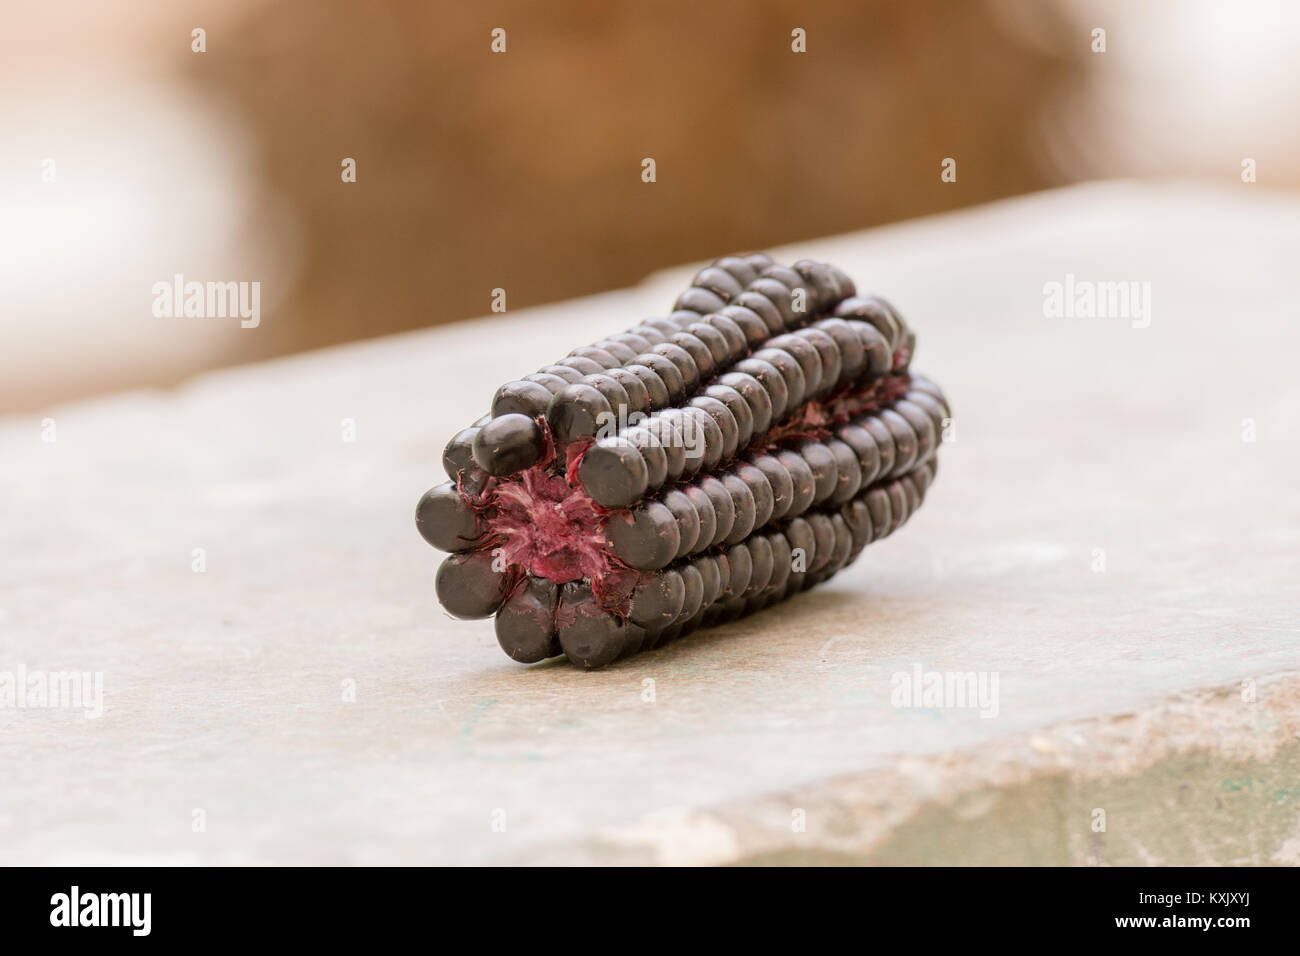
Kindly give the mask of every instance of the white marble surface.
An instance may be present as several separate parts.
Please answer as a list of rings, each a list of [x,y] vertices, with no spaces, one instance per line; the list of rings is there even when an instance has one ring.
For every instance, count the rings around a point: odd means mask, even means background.
[[[957,416],[957,440],[943,449],[939,477],[920,515],[826,586],[773,610],[591,674],[554,662],[524,669],[498,651],[490,622],[453,622],[439,611],[431,583],[439,558],[416,534],[411,514],[420,492],[441,479],[440,450],[449,435],[484,412],[494,386],[590,340],[667,310],[689,267],[623,292],[207,375],[175,391],[126,394],[0,421],[0,516],[6,541],[0,613],[0,669],[103,672],[104,715],[88,720],[78,709],[0,709],[0,863],[402,863],[602,860],[632,847],[662,861],[724,861],[744,854],[727,812],[782,793],[800,807],[827,781],[960,752],[1069,721],[1134,711],[1181,691],[1300,671],[1298,447],[1300,312],[1292,278],[1300,253],[1300,202],[1255,188],[1105,184],[1034,196],[968,212],[789,247],[779,256],[828,258],[898,304],[920,334],[916,367],[945,385]],[[1151,282],[1152,323],[1043,317],[1043,284],[1065,278]],[[927,669],[997,672],[999,713],[892,707],[890,676],[919,663]],[[692,809],[710,810],[709,824],[682,826]],[[53,418],[58,440],[42,442],[42,418]],[[192,571],[193,549],[205,549],[206,571]],[[1257,441],[1241,440],[1245,418],[1254,419]],[[343,441],[343,419],[355,420],[356,441]],[[1105,572],[1092,571],[1095,548],[1105,549]]]

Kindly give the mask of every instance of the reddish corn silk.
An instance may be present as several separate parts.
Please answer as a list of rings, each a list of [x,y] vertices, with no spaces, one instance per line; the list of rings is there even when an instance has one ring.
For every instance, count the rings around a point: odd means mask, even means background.
[[[669,315],[610,336],[495,391],[491,413],[454,437],[443,458],[449,481],[426,492],[417,506],[417,527],[429,544],[452,552],[437,574],[437,593],[448,613],[461,618],[494,617],[502,651],[523,664],[563,654],[580,667],[595,668],[763,608],[827,579],[854,561],[868,544],[896,531],[920,506],[937,472],[936,452],[951,424],[950,408],[938,387],[909,369],[917,338],[895,308],[879,296],[860,295],[851,279],[833,266],[803,260],[786,269],[762,254],[724,257],[700,272]]]
[[[495,512],[487,523],[490,535],[501,542],[498,549],[501,558],[508,564],[523,566],[531,574],[559,584],[605,575],[609,566],[604,550],[604,518],[595,502],[580,488],[571,487],[563,476],[548,476],[543,469],[533,468],[520,474],[518,481],[503,483],[495,488],[490,500]]]

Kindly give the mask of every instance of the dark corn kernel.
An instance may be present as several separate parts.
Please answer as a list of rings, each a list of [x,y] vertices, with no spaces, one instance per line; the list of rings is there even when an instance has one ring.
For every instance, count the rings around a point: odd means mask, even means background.
[[[721,595],[724,585],[716,557],[709,555],[696,558],[689,563],[696,569],[700,575],[703,588],[702,606],[708,606],[717,601]]]
[[[609,374],[599,373],[585,376],[582,383],[595,388],[604,396],[609,405],[615,421],[626,420],[631,408],[630,398],[625,388]]]
[[[630,567],[643,570],[655,570],[665,567],[676,557],[680,544],[680,533],[673,513],[661,502],[651,501],[630,512],[621,512],[611,515],[605,526],[606,543],[611,552],[621,561]]]
[[[634,589],[631,599],[629,618],[635,623],[648,629],[662,628],[671,624],[681,612],[685,598],[685,581],[683,575],[673,569],[649,576]]]
[[[659,341],[667,341],[668,337],[680,330],[675,323],[665,318],[652,318],[646,320],[641,324],[645,327],[649,327],[655,329],[660,335]]]
[[[738,356],[733,357],[726,335],[717,327],[702,319],[690,323],[683,334],[691,336],[707,349],[711,362],[707,376],[711,377],[718,372],[721,367],[728,365]],[[700,359],[693,354],[697,361],[700,366]]]
[[[785,403],[784,408],[786,415],[804,402],[806,383],[801,366],[791,354],[783,349],[767,347],[756,352],[747,362],[765,362],[777,370],[784,382],[785,390]],[[777,403],[774,395],[774,409]]]
[[[847,298],[857,294],[857,288],[854,280],[841,269],[833,264],[829,264],[829,268],[839,286],[839,295],[843,298]]]
[[[750,329],[745,334],[746,341],[752,344],[756,344],[775,334],[779,334],[786,329],[786,321],[781,310],[767,297],[756,291],[746,291],[729,307],[722,314],[731,319],[743,330]]]
[[[883,335],[889,346],[889,350],[892,354],[903,342],[904,327],[900,319],[889,304],[879,297],[871,296],[853,296],[839,303],[834,310],[834,316],[844,318],[860,318],[872,325]]]
[[[556,365],[562,367],[566,366],[578,372],[582,375],[598,374],[604,370],[605,366],[590,358],[583,356],[568,356],[556,362]]]
[[[905,418],[888,407],[879,413],[879,417],[888,429],[892,438],[896,452],[894,465],[889,474],[895,476],[907,472],[916,462],[919,449],[919,442],[915,433]]]
[[[776,453],[775,457],[785,468],[791,479],[792,491],[792,502],[787,512],[788,516],[798,516],[811,507],[816,498],[817,478],[807,460],[797,452],[791,449],[782,449]]]
[[[647,366],[638,363],[630,365],[625,370],[632,373],[639,379],[646,390],[651,408],[658,408],[666,406],[670,400],[667,387],[657,373]]]
[[[866,374],[868,378],[878,378],[887,374],[892,369],[894,351],[885,337],[876,327],[863,322],[852,322],[851,326],[863,348],[866,362]]]
[[[713,266],[725,270],[742,286],[746,286],[758,277],[758,270],[743,258],[736,256],[727,256],[714,261]]]
[[[745,448],[754,436],[754,419],[752,410],[741,394],[729,385],[715,384],[705,389],[703,397],[720,401],[731,415],[736,427],[736,448]]]
[[[633,331],[629,331],[612,335],[609,341],[620,344],[631,350],[632,356],[625,360],[625,365],[631,363],[636,355],[649,350],[652,345],[656,343]],[[658,340],[662,340],[661,336]]]
[[[727,540],[736,521],[736,510],[731,491],[714,476],[708,476],[699,482],[699,487],[707,496],[712,506],[715,519],[715,534],[709,545],[715,547]]]
[[[925,410],[913,403],[906,400],[899,400],[893,404],[893,410],[908,423],[917,439],[917,463],[927,461],[939,443],[935,425]]]
[[[780,531],[773,530],[765,535],[773,556],[773,567],[771,576],[766,589],[769,595],[783,593],[792,569],[791,546],[785,534]]]
[[[774,262],[761,272],[762,276],[776,279],[791,290],[802,289],[807,289],[807,282],[797,271]]]
[[[840,377],[846,381],[856,381],[862,374],[865,368],[865,352],[862,341],[852,327],[843,319],[830,318],[816,322],[810,327],[825,334],[835,342],[841,359],[841,368]]]
[[[943,431],[950,419],[948,409],[931,394],[914,388],[906,394],[905,400],[919,407],[929,416],[936,433],[936,438],[941,438]]]
[[[726,301],[715,293],[705,288],[694,287],[681,294],[675,304],[675,309],[694,312],[700,315],[716,312],[726,306]]]
[[[457,433],[444,449],[443,465],[447,475],[465,493],[472,496],[478,496],[487,490],[491,478],[484,469],[475,462],[473,456],[473,442],[480,430],[480,426],[472,426]]]
[[[747,546],[742,543],[734,543],[720,555],[720,560],[725,560],[728,568],[727,582],[721,600],[728,601],[742,598],[751,578],[753,569],[752,558]]]
[[[440,565],[435,582],[437,595],[445,610],[455,617],[466,619],[486,618],[495,613],[502,604],[510,590],[511,581],[508,573],[494,569],[494,557],[489,551],[450,554]]]
[[[841,510],[841,515],[844,519],[852,537],[853,544],[850,561],[872,540],[872,525],[870,512],[866,505],[864,498],[858,497],[844,504]]]
[[[525,376],[521,381],[540,384],[552,395],[561,390],[567,384],[571,383],[557,375],[546,372],[536,372]],[[575,372],[575,381],[581,379]]]
[[[773,489],[764,471],[747,462],[741,462],[734,467],[733,472],[747,487],[753,499],[755,512],[753,529],[762,529],[771,519],[775,505]]]
[[[778,280],[769,276],[765,272],[764,277],[751,284],[751,289],[773,305],[780,320],[774,323],[769,321],[768,328],[772,334],[777,334],[795,326],[804,313],[796,311],[790,288]]]
[[[676,620],[683,621],[688,620],[698,613],[703,604],[704,590],[703,577],[695,564],[689,562],[682,564],[679,574],[683,582],[683,607]]]
[[[910,515],[908,509],[908,501],[899,481],[891,481],[886,487],[892,509],[892,518],[888,533],[892,535]]]
[[[746,543],[751,559],[751,577],[744,596],[748,598],[756,597],[767,589],[773,574],[774,555],[770,542],[765,535],[760,534],[752,536]]]
[[[786,524],[784,531],[791,550],[791,571],[787,583],[787,593],[792,593],[802,588],[808,571],[816,555],[816,540],[811,526],[805,518],[797,517]]]
[[[827,500],[829,504],[836,505],[846,502],[857,494],[862,484],[862,472],[858,459],[852,448],[842,441],[831,439],[825,443],[836,461],[836,486]]]
[[[584,453],[578,472],[578,477],[583,487],[596,503],[606,508],[625,508],[636,502],[646,492],[649,481],[649,468],[641,450],[621,436],[612,436],[599,440]]]
[[[715,330],[725,341],[727,349],[727,364],[738,360],[745,355],[749,346],[744,330],[738,323],[727,315],[719,314],[715,314],[701,317],[701,323]]]
[[[575,384],[581,380],[583,373],[569,366],[554,364],[543,367],[537,374],[548,374],[560,378],[568,384]]]
[[[672,489],[663,494],[660,500],[672,513],[677,524],[680,542],[675,557],[680,559],[691,553],[699,541],[701,529],[700,517],[690,498],[682,490]]]
[[[717,534],[717,517],[711,498],[708,493],[697,485],[692,485],[683,489],[683,493],[690,501],[696,512],[699,525],[698,533],[691,553],[702,551],[712,546]]]
[[[820,504],[830,499],[838,486],[839,476],[839,469],[836,457],[830,448],[823,442],[808,439],[797,446],[797,452],[807,463],[812,473],[814,481],[814,490],[813,505]]]
[[[719,314],[733,323],[742,333],[746,342],[746,349],[758,348],[773,334],[771,327],[763,316],[767,314],[772,307],[770,302],[759,295],[756,300],[750,301],[748,297],[755,294],[747,293],[734,304],[725,308]],[[761,312],[751,306],[767,302],[768,309]]]
[[[742,293],[744,287],[739,283],[735,277],[723,269],[715,267],[709,267],[700,271],[694,278],[693,283],[695,287],[705,289],[715,294],[725,302]]]
[[[741,433],[736,419],[726,404],[712,396],[706,394],[697,396],[690,401],[690,405],[707,413],[713,420],[719,430],[720,440],[720,461],[728,461],[734,457],[740,445]],[[737,400],[743,405],[743,401],[736,395]]]
[[[631,362],[637,353],[645,351],[649,344],[640,348],[632,349],[628,345],[611,338],[599,341],[593,344],[593,348],[602,350],[610,355],[617,361],[618,365],[609,368],[621,367]]]
[[[881,457],[879,447],[869,431],[858,424],[849,423],[839,427],[836,431],[836,437],[852,449],[858,461],[862,485],[869,485],[880,473]]]
[[[692,404],[680,410],[690,429],[686,455],[698,454],[701,461],[701,468],[706,471],[713,471],[725,457],[726,439],[718,423],[708,409]]]
[[[832,574],[843,568],[847,563],[852,550],[852,534],[841,514],[836,513],[829,516],[834,534],[834,546],[829,564],[830,570]]]
[[[801,387],[798,391],[798,400],[794,388],[791,388],[791,406],[801,404],[804,399],[814,397],[819,391],[822,385],[823,363],[820,353],[814,345],[797,333],[790,333],[770,339],[763,351],[755,354],[759,356],[770,350],[779,350],[787,354],[796,364],[799,370]]]
[[[655,416],[655,420],[660,423],[660,438],[667,444],[680,450],[682,463],[681,476],[689,478],[700,472],[704,464],[703,434],[697,421],[680,408],[669,408]]]
[[[687,393],[682,373],[676,364],[662,355],[652,351],[636,356],[636,364],[647,367],[659,377],[667,393],[667,404],[679,404]],[[670,347],[672,343],[662,343],[654,348]]]
[[[481,517],[470,507],[452,482],[446,482],[432,488],[421,497],[416,510],[416,522],[418,530],[428,543],[441,550],[451,552],[471,549],[477,545],[483,535],[484,527]]]
[[[768,362],[758,358],[748,358],[736,364],[735,371],[749,375],[758,380],[767,395],[771,409],[772,421],[779,421],[786,416],[789,393],[785,378],[777,368]]]
[[[747,483],[739,476],[733,472],[727,472],[720,480],[730,494],[734,511],[732,528],[723,543],[729,545],[734,545],[744,540],[754,529],[757,516],[757,508],[753,493]]]
[[[689,352],[680,345],[673,341],[669,341],[652,347],[650,354],[662,356],[673,364],[679,373],[682,381],[682,396],[693,393],[700,384],[700,370]]]
[[[629,421],[633,415],[647,415],[652,409],[651,400],[648,388],[640,377],[628,368],[619,368],[608,371],[608,375],[623,388],[627,401],[627,416]]]
[[[603,349],[592,346],[585,346],[575,349],[570,353],[570,357],[581,357],[589,359],[595,362],[604,369],[610,369],[618,367],[622,364],[614,355]]]
[[[810,576],[814,576],[827,567],[832,557],[834,545],[834,528],[828,515],[820,510],[811,510],[805,518],[813,534],[814,544],[808,570]],[[810,587],[814,582],[805,580],[803,587]]]
[[[667,341],[667,336],[662,330],[656,327],[643,324],[629,330],[629,334],[635,335],[645,340],[648,344],[647,348],[641,350],[641,352],[648,351],[649,346]]]
[[[556,443],[561,447],[580,439],[593,437],[603,424],[613,413],[610,403],[604,394],[591,385],[581,383],[568,386],[554,396],[547,410],[546,419]]]
[[[880,467],[875,480],[886,477],[892,473],[897,455],[896,447],[890,430],[878,416],[868,416],[857,421],[872,437],[876,444],[880,459]]]
[[[601,608],[595,598],[590,584],[583,582],[570,582],[561,587],[557,613],[558,637],[562,649],[571,662],[586,669],[594,669],[611,663],[623,654],[628,628],[636,626]]]
[[[769,491],[772,497],[772,506],[768,520],[777,521],[789,514],[794,500],[794,483],[790,473],[780,461],[770,454],[758,453],[749,457],[749,463],[760,471],[767,481]]]
[[[656,415],[646,420],[640,427],[650,434],[652,438],[665,457],[665,475],[664,482],[677,482],[686,471],[686,452],[684,439],[673,421]],[[652,488],[659,485],[651,485]]]
[[[712,378],[716,370],[716,363],[711,350],[701,339],[688,332],[678,332],[667,345],[674,345],[680,348],[689,355],[697,371],[697,378],[690,390],[694,391],[701,382]]]
[[[540,460],[546,448],[545,437],[537,422],[532,416],[519,413],[509,413],[493,418],[478,431],[472,444],[472,454],[475,462],[489,474],[497,477],[510,475],[530,467]]]
[[[835,270],[829,265],[808,260],[801,260],[794,263],[793,270],[801,276],[806,286],[812,293],[813,301],[810,306],[815,311],[822,311],[832,307],[846,296]]]
[[[522,663],[533,663],[562,654],[555,625],[559,587],[551,581],[529,575],[509,596],[495,616],[495,630],[499,645],[511,658]]]
[[[774,422],[772,402],[770,397],[760,381],[752,375],[741,372],[731,372],[718,378],[718,384],[731,388],[739,394],[750,408],[753,436],[764,434]]]
[[[553,376],[548,377],[560,383],[558,388],[552,389],[536,381],[524,380],[507,383],[499,388],[492,401],[491,411],[494,417],[515,413],[520,413],[532,418],[544,415],[554,392],[563,387],[563,381]]]
[[[820,366],[820,378],[816,389],[810,388],[809,397],[814,397],[834,391],[841,382],[852,380],[843,378],[843,360],[839,346],[835,339],[822,329],[814,328],[805,328],[791,334],[796,339],[810,343],[818,355]],[[805,377],[810,378],[809,374],[805,371]]]
[[[656,439],[646,427],[638,426],[622,433],[619,437],[637,448],[645,463],[647,470],[647,489],[661,487],[665,482],[668,469],[667,455]]]
[[[863,500],[868,509],[870,515],[873,532],[872,540],[878,540],[888,535],[891,530],[893,519],[893,510],[890,498],[885,488],[881,487],[875,487],[864,496]]]

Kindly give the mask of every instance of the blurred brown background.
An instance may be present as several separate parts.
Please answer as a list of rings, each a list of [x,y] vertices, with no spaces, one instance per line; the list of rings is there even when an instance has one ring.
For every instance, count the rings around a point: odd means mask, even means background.
[[[657,268],[910,218],[1090,178],[1137,175],[1239,181],[1242,156],[1255,158],[1268,189],[1300,185],[1296,120],[1300,7],[1282,2],[854,2],[486,2],[244,0],[216,5],[61,2],[13,10],[0,44],[0,119],[8,132],[0,166],[0,281],[0,410],[30,410],[111,388],[172,385],[199,370],[489,313],[493,288],[505,288],[510,310],[633,283]],[[254,330],[228,319],[161,319],[151,316],[152,285],[181,272],[188,280],[262,282],[262,323]],[[957,182],[940,181],[943,158],[957,159]],[[340,162],[354,157],[358,181],[342,183]],[[491,52],[491,30],[506,30],[506,53]],[[642,158],[655,159],[657,182],[642,182]],[[793,29],[805,30],[807,53],[791,51]],[[1106,29],[1106,53],[1093,53],[1093,29]],[[193,52],[191,30],[205,29],[206,52]]]

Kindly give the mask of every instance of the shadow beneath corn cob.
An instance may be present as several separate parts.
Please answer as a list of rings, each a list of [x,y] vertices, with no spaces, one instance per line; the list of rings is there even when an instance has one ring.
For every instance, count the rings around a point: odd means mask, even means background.
[[[728,653],[733,643],[749,664],[761,659],[762,649],[756,650],[753,643],[755,620],[768,621],[773,633],[782,635],[782,641],[788,645],[792,642],[801,647],[804,658],[812,665],[826,663],[821,656],[827,645],[825,635],[804,630],[798,626],[799,619],[809,614],[862,614],[862,600],[849,590],[834,591],[818,587],[793,594],[783,600],[767,605],[757,617],[743,614],[731,619],[717,621],[707,630],[707,645],[697,640],[682,639],[657,642],[653,648],[643,646],[638,654],[622,653],[611,663],[595,668],[582,668],[583,672],[599,669],[602,673],[632,675],[656,673],[661,666],[692,668],[698,654],[703,651]],[[551,673],[554,668],[570,669],[562,650],[560,654],[527,664],[521,671]],[[861,649],[863,640],[855,637],[853,643]]]
[[[938,469],[935,455],[951,415],[939,387],[909,371],[916,337],[887,301],[857,294],[852,280],[832,266],[805,260],[783,268],[764,254],[724,257],[700,272],[669,314],[592,344],[497,390],[490,414],[453,437],[443,457],[450,481],[429,490],[417,504],[416,525],[429,543],[451,553],[437,572],[437,594],[449,614],[467,619],[495,616],[498,641],[510,657],[527,664],[564,654],[573,662],[591,669],[751,613],[824,581],[856,559],[866,545],[896,531],[919,507]]]

